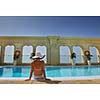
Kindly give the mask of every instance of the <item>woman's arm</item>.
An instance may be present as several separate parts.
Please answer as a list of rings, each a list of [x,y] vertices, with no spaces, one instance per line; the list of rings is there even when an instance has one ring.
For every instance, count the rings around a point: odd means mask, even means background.
[[[32,75],[33,73],[33,69],[31,68],[29,79],[31,80]]]
[[[34,70],[33,61],[31,64],[31,69],[29,79],[24,80],[27,81],[31,80],[32,75]]]
[[[46,78],[45,70],[42,70],[42,71],[44,78],[45,80]]]

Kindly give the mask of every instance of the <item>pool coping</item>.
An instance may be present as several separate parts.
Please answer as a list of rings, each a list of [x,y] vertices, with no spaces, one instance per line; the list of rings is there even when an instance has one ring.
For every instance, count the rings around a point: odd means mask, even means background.
[[[51,66],[47,65],[44,67],[92,67],[97,66],[95,67],[100,67],[100,65],[89,65],[91,66],[87,65],[85,65],[79,66],[81,65],[76,65],[72,66],[71,64],[71,66],[61,65],[63,66],[53,65]],[[16,68],[17,67],[17,68],[21,66],[19,66],[0,66],[0,68]],[[28,67],[26,68],[31,68],[31,66],[22,66],[20,67],[23,68]]]
[[[100,79],[100,76],[80,76],[78,77],[61,77],[63,78],[57,77],[59,78],[55,77],[57,78],[47,77],[48,78],[52,80],[57,80],[61,81],[70,80],[89,80]],[[29,77],[23,78],[15,77],[17,78],[8,77],[10,78],[6,77],[2,77],[4,78],[0,78],[0,80],[24,80],[28,78]],[[35,78],[31,79],[34,80],[34,79]]]

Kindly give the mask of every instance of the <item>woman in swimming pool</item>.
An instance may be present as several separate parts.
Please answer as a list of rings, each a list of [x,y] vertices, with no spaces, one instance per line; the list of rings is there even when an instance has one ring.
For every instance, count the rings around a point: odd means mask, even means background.
[[[46,80],[46,76],[44,67],[45,65],[44,61],[42,60],[45,56],[46,55],[42,56],[40,52],[39,52],[35,54],[37,55],[32,57],[33,61],[31,64],[31,68],[30,75],[29,79],[26,79],[26,81],[32,80],[31,79],[33,73],[34,71],[34,79],[37,80]]]

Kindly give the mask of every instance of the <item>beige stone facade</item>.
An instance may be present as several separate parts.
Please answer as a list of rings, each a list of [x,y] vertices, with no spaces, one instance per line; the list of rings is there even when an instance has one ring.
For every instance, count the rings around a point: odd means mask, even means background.
[[[13,49],[17,50],[17,49],[21,51],[22,51],[23,46],[27,46],[25,45],[29,46],[29,45],[33,46],[33,51],[35,51],[36,47],[39,46],[46,46],[47,50],[47,64],[52,65],[59,65],[60,63],[60,58],[59,47],[62,46],[67,46],[69,47],[71,52],[72,52],[72,47],[75,46],[80,46],[82,49],[84,53],[85,50],[89,50],[90,45],[91,46],[96,47],[100,55],[100,38],[68,38],[56,36],[40,37],[32,37],[16,36],[9,37],[7,36],[1,36],[0,39],[1,52],[0,57],[0,63],[1,65],[4,64],[4,55],[5,47],[8,45],[14,45],[15,48]],[[18,65],[19,63],[21,66],[22,62],[22,57],[20,57],[18,61]]]

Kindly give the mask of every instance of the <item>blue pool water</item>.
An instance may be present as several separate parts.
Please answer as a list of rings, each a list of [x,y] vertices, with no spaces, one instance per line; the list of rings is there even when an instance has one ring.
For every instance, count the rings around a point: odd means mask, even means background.
[[[47,78],[48,77],[56,78],[59,77],[71,77],[86,76],[99,76],[100,74],[100,66],[46,66],[45,69]],[[29,77],[30,71],[30,66],[20,66],[12,67],[8,66],[10,67],[6,66],[1,66],[0,69],[0,78],[10,77],[15,78],[19,77],[20,78],[24,78]]]

